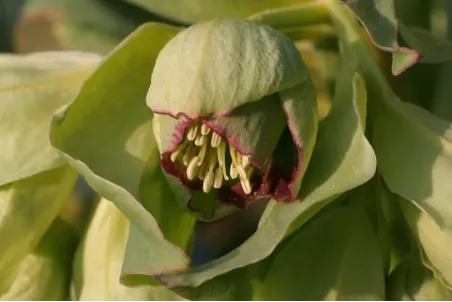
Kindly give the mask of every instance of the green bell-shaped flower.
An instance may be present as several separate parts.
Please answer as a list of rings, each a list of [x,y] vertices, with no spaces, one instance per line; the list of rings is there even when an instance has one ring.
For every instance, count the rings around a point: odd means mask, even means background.
[[[287,37],[267,26],[244,20],[214,20],[209,22],[192,26],[176,35],[161,51],[156,63],[147,97],[147,104],[155,114],[153,124],[161,155],[161,165],[168,174],[178,178],[183,185],[193,193],[197,191],[214,192],[220,201],[243,208],[255,199],[272,198],[278,201],[295,200],[300,188],[301,180],[311,155],[317,131],[317,114],[315,90],[297,48]],[[189,206],[192,194],[187,194]]]

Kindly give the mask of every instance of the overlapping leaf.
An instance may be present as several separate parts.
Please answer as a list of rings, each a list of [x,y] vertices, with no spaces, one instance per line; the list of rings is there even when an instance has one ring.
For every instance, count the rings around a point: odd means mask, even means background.
[[[431,270],[424,266],[421,260],[418,249],[413,249],[412,253],[408,256],[400,266],[390,276],[388,280],[388,285],[387,300],[397,301],[447,301],[452,299],[452,290],[446,286],[439,280],[436,278]]]
[[[187,23],[194,23],[206,21],[217,18],[243,18],[248,16],[254,14],[268,10],[300,4],[300,1],[294,0],[276,0],[246,1],[239,2],[226,0],[221,0],[213,2],[209,0],[181,1],[177,0],[168,0],[164,1],[156,0],[125,0],[147,10],[177,21]],[[311,0],[304,0],[305,3],[315,2]]]
[[[442,230],[429,215],[420,210],[413,204],[406,200],[402,199],[402,206],[406,218],[417,238],[420,244],[421,250],[420,252],[423,256],[424,264],[433,270],[435,277],[447,284],[452,289],[452,256],[450,253],[452,246],[452,234],[446,230]]]
[[[162,286],[155,283],[151,284],[134,287],[128,287],[120,284],[120,276],[128,237],[129,221],[117,208],[114,204],[107,200],[101,199],[98,205],[82,244],[78,248],[75,260],[72,290],[73,299],[78,300],[162,300],[182,300],[178,296]]]
[[[0,135],[1,139],[0,152],[0,186],[64,164],[63,161],[49,143],[48,134],[51,116],[58,108],[68,103],[73,97],[85,78],[90,74],[100,58],[96,55],[72,52],[64,52],[60,53],[44,53],[25,56],[5,55],[0,56]]]
[[[44,53],[27,56],[4,55],[0,57],[0,135],[2,139],[0,149],[0,212],[0,255],[0,293],[8,292],[20,269],[21,263],[29,253],[33,251],[40,240],[63,207],[72,190],[77,174],[64,163],[50,144],[48,137],[48,131],[52,114],[61,106],[65,104],[72,98],[84,79],[92,70],[99,58],[93,54],[68,53]]]
[[[384,300],[385,291],[384,268],[376,236],[369,220],[364,210],[356,205],[344,206],[326,211],[318,216],[309,224],[297,231],[291,240],[275,258],[259,292],[258,298],[264,300]],[[359,200],[359,204],[363,204],[364,200]]]
[[[72,190],[76,177],[76,173],[66,165],[62,167],[43,172],[31,177],[0,187],[0,255],[0,294],[8,290],[16,276],[23,260],[34,249],[53,221],[58,215],[63,208]]]
[[[314,1],[306,1],[303,3],[271,9],[266,9],[247,17],[248,19],[266,24],[283,31],[293,28],[299,28],[305,26],[328,22],[329,18],[328,11],[323,3],[319,3]]]
[[[404,24],[403,13],[398,10],[408,10],[419,3],[417,2],[411,3],[406,1],[388,0],[342,0],[342,2],[348,6],[365,26],[375,45],[382,49],[393,53],[393,60],[392,71],[394,75],[398,75],[422,58],[423,62],[443,62],[452,59],[452,43],[412,24]],[[402,47],[399,45],[398,36],[399,33],[410,48]],[[421,14],[429,14],[424,9]]]
[[[26,4],[15,27],[14,36],[14,51],[24,53],[48,50],[59,50],[74,49],[104,54],[110,51],[123,39],[145,21],[152,21],[152,16],[126,3],[119,1],[109,2],[85,0],[68,0],[64,1],[54,0],[29,0]]]
[[[132,223],[131,229],[138,231],[131,238],[126,257],[125,269],[137,261],[143,265],[139,269],[151,274],[158,274],[170,271],[178,271],[187,269],[189,260],[183,250],[189,247],[189,239],[195,218],[187,217],[183,209],[174,206],[174,198],[163,178],[163,174],[157,163],[159,158],[151,127],[152,112],[146,107],[145,98],[148,89],[155,60],[161,48],[179,31],[175,27],[152,23],[141,27],[113,51],[85,83],[73,103],[63,112],[55,116],[51,131],[51,139],[54,146],[62,152],[70,163],[100,195],[115,203]],[[150,191],[142,189],[151,182],[154,189]],[[184,222],[182,231],[177,222]],[[174,245],[169,240],[174,241],[178,246]]]
[[[34,250],[27,255],[22,262],[12,285],[6,293],[0,295],[0,301],[15,301],[22,300],[26,301],[63,300],[67,299],[69,288],[70,275],[72,264],[72,256],[75,246],[78,242],[78,237],[71,225],[59,218],[57,218]]]
[[[405,104],[394,98],[392,105],[382,105],[374,123],[373,141],[377,156],[380,170],[390,190],[415,203],[435,219],[439,226],[452,230],[452,209],[451,204],[452,188],[449,183],[452,176],[452,125],[447,122],[436,117],[424,110],[410,104]]]
[[[430,215],[441,228],[446,228],[450,231],[452,227],[450,200],[451,190],[448,180],[452,178],[452,129],[451,124],[416,106],[403,102],[395,95],[368,53],[364,45],[353,39],[359,34],[355,21],[338,6],[332,6],[332,11],[336,16],[335,21],[344,44],[344,50],[352,52],[358,61],[368,85],[370,94],[375,100],[372,110],[373,115],[372,124],[372,142],[378,161],[378,168],[389,189],[393,192],[413,202]]]

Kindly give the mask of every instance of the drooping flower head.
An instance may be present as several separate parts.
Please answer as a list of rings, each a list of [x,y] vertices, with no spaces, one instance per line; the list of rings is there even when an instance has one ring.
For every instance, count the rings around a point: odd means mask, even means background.
[[[244,20],[215,20],[187,28],[174,37],[162,50],[157,59],[147,97],[147,104],[154,113],[153,127],[161,155],[161,165],[167,174],[178,179],[173,185],[183,186],[189,193],[184,196],[189,204],[194,192],[213,192],[215,197],[224,204],[232,204],[240,208],[257,199],[272,198],[278,201],[290,200],[294,201],[300,188],[301,178],[311,154],[317,129],[315,92],[302,59],[296,47],[287,37],[267,26]]]

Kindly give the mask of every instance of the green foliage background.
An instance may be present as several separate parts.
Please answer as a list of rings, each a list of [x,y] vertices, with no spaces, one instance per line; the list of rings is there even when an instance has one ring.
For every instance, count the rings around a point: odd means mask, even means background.
[[[112,0],[50,0],[0,1],[0,51],[0,99],[0,300],[94,300],[416,300],[452,300],[452,188],[450,184],[452,177],[452,5],[450,1],[398,0],[347,1],[325,0],[244,1],[226,0]],[[302,183],[302,191],[296,203],[278,203],[271,200],[216,222],[199,222],[180,206],[158,163],[159,153],[151,130],[153,114],[144,102],[158,51],[185,26],[219,17],[246,18],[273,26],[294,40],[302,55],[318,94],[319,129],[312,159]]]

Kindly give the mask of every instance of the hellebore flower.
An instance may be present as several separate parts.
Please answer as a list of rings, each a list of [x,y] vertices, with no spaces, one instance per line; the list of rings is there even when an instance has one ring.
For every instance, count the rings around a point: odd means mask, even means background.
[[[315,92],[302,59],[296,47],[287,37],[267,26],[244,20],[215,20],[192,26],[176,35],[162,50],[157,59],[147,97],[147,104],[154,113],[153,127],[161,156],[161,165],[166,173],[177,178],[190,192],[202,191],[206,193],[213,191],[220,202],[243,208],[252,201],[265,198],[272,198],[278,201],[294,201],[300,188],[301,178],[311,154],[317,129]]]

